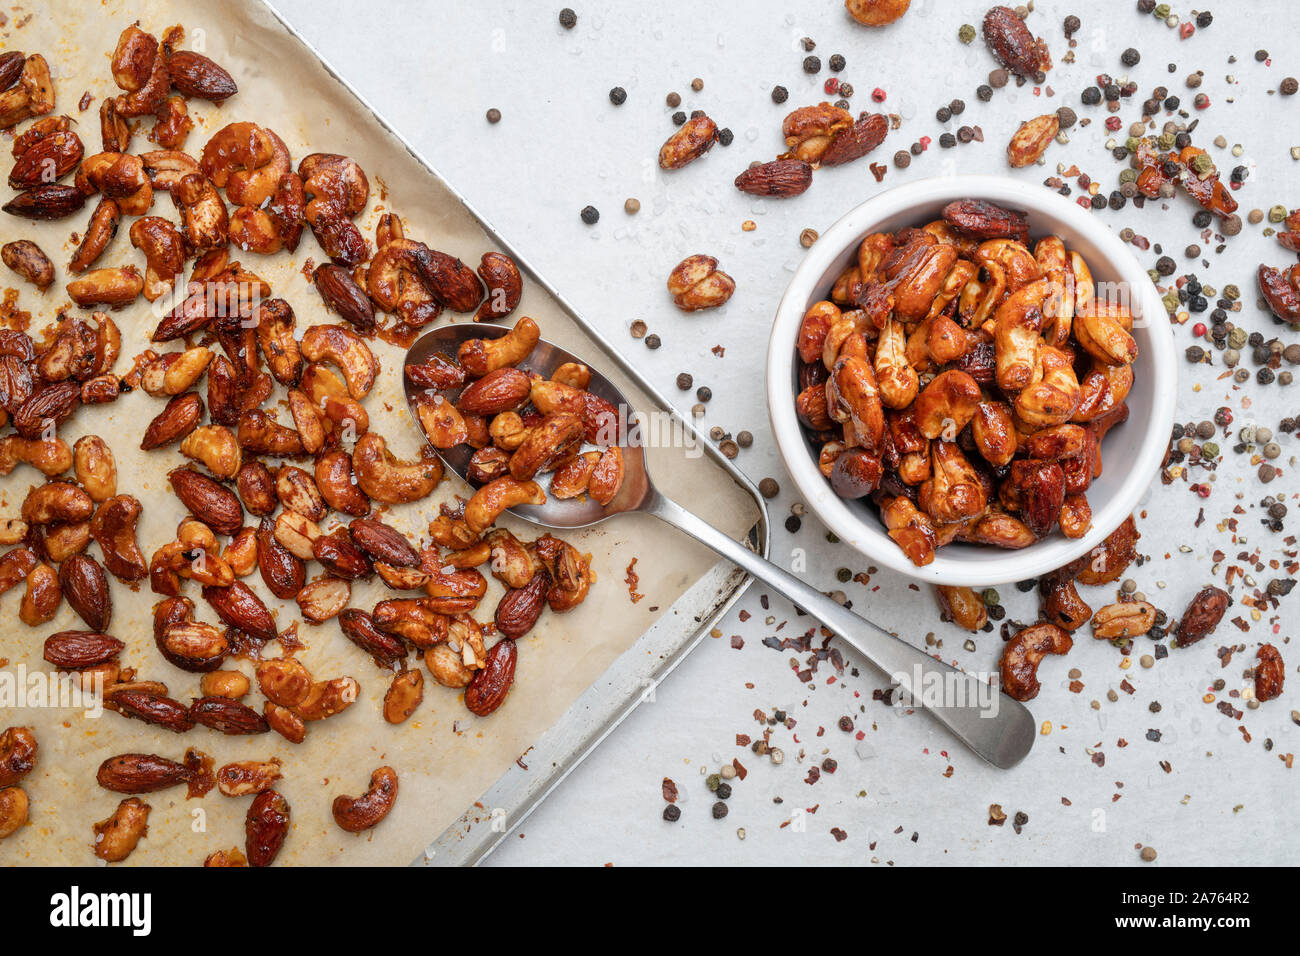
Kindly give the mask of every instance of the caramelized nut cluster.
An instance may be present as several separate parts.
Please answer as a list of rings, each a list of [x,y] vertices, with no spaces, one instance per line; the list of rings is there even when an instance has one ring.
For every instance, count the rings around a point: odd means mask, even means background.
[[[1030,246],[1024,216],[977,200],[950,203],[941,220],[893,234],[875,233],[862,240],[856,259],[835,282],[828,300],[815,303],[805,315],[797,337],[798,415],[818,451],[820,468],[838,494],[849,499],[872,498],[891,536],[916,566],[930,563],[938,547],[954,540],[1023,549],[1059,528],[1066,537],[1082,537],[1092,525],[1086,490],[1101,473],[1101,441],[1110,428],[1126,420],[1137,347],[1127,306],[1097,300],[1087,263],[1055,236],[1046,236]]]

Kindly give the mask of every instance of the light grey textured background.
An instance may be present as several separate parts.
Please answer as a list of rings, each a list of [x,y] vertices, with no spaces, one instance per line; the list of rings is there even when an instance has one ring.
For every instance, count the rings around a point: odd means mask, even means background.
[[[865,570],[868,561],[824,540],[825,529],[809,517],[795,536],[781,528],[794,499],[766,429],[762,367],[771,315],[800,256],[799,230],[825,227],[854,204],[894,184],[953,171],[1007,173],[1033,185],[1072,162],[1112,190],[1122,165],[1109,157],[1104,107],[1081,107],[1078,93],[1098,73],[1131,74],[1141,88],[1119,114],[1127,127],[1157,83],[1192,103],[1182,78],[1200,68],[1211,104],[1195,137],[1224,171],[1244,162],[1253,174],[1237,196],[1242,208],[1300,205],[1297,167],[1287,151],[1300,141],[1300,99],[1270,94],[1285,75],[1300,72],[1300,58],[1284,44],[1300,17],[1291,3],[1218,4],[1216,23],[1185,40],[1124,0],[1087,4],[1040,2],[1028,23],[1053,52],[1052,97],[1012,85],[980,104],[974,90],[995,64],[980,40],[963,47],[956,38],[961,23],[979,24],[987,3],[920,0],[894,27],[874,32],[850,22],[838,0],[579,4],[576,30],[557,26],[558,3],[276,0],[289,20],[620,348],[687,410],[695,398],[673,384],[683,370],[714,391],[704,424],[755,435],[738,462],[753,479],[774,475],[784,488],[772,504],[778,561],[806,548],[809,580],[826,589],[843,588],[857,610],[919,643],[932,630],[948,659],[975,671],[995,668],[1001,644],[996,632],[974,638],[939,621],[931,594],[883,571],[864,586],[836,582],[836,569]],[[1139,843],[1158,848],[1158,864],[1293,862],[1300,844],[1296,775],[1277,756],[1297,749],[1295,652],[1290,644],[1295,596],[1243,635],[1225,621],[1216,636],[1143,670],[1135,657],[1152,649],[1142,638],[1126,671],[1117,650],[1080,632],[1069,658],[1046,662],[1035,715],[1053,726],[1023,765],[1008,773],[985,768],[921,715],[901,715],[870,699],[883,677],[835,675],[827,662],[806,685],[793,672],[808,657],[761,646],[767,635],[796,636],[811,626],[776,595],[763,611],[756,586],[719,630],[522,827],[489,862],[548,864],[654,863],[1137,864]],[[1257,502],[1266,492],[1295,498],[1293,437],[1284,436],[1281,478],[1263,489],[1247,459],[1227,454],[1212,498],[1202,503],[1181,484],[1154,488],[1140,526],[1149,563],[1129,572],[1152,601],[1175,617],[1212,574],[1210,552],[1261,549],[1265,561],[1282,558],[1283,538],[1259,527]],[[802,36],[814,37],[823,64],[837,51],[847,58],[854,108],[898,112],[905,122],[869,160],[817,174],[811,191],[789,202],[754,200],[731,187],[738,171],[781,150],[780,120],[791,107],[820,101],[827,69],[814,79],[802,73]],[[1261,260],[1284,264],[1286,252],[1251,225],[1218,257],[1192,226],[1193,201],[1182,195],[1167,205],[1096,214],[1151,238],[1208,284],[1244,289],[1243,327],[1295,341],[1255,307],[1253,271]],[[1227,403],[1238,419],[1272,426],[1300,409],[1296,388],[1230,387],[1218,363],[1183,374],[1179,418],[1195,422]],[[673,128],[663,99],[670,89],[735,132],[735,143],[674,174],[656,169],[656,149]],[[725,309],[689,316],[675,311],[662,283],[673,264],[694,251],[716,254],[739,288]],[[1264,639],[1281,646],[1292,684],[1282,698],[1233,721],[1201,699],[1216,677],[1227,681],[1219,698],[1248,685],[1242,673]],[[1018,122],[1064,104],[1095,121],[1046,153],[1047,166],[1008,171],[1003,148]],[[779,767],[735,744],[735,734],[761,735],[752,711],[782,707],[799,723],[772,736],[787,758]],[[713,820],[702,774],[735,757],[751,771],[735,788],[726,820]],[[867,168],[924,135],[934,140],[928,152],[877,185]],[[982,126],[986,141],[943,151],[937,137],[963,123]],[[663,823],[660,784],[666,775],[683,791],[681,823]],[[991,803],[1030,816],[1022,833],[986,825]],[[1037,597],[1001,589],[1011,619],[1033,619]],[[1063,64],[1065,14],[1083,18],[1074,65]],[[662,336],[664,348],[650,353],[626,331],[637,317]],[[957,95],[968,104],[959,120],[940,125],[934,111]],[[1215,528],[1239,504],[1242,545]],[[839,767],[810,786],[803,779],[828,755]],[[1235,641],[1246,646],[1222,669],[1214,650]],[[1210,268],[1181,255],[1192,241],[1203,243]],[[1245,148],[1240,160],[1210,143],[1219,134]],[[1119,55],[1130,44],[1142,51],[1141,65],[1127,71]],[[835,725],[847,713],[865,735],[861,744]],[[1081,669],[1084,692],[1069,693],[1065,673]],[[595,228],[578,220],[587,203],[603,213]],[[768,98],[776,82],[791,90],[784,108]],[[621,109],[606,98],[615,84],[629,91]],[[1112,598],[1101,587],[1084,594],[1096,608]],[[1276,47],[1272,64],[1253,60],[1260,46]],[[1179,350],[1192,342],[1190,325],[1175,332]],[[639,216],[622,212],[629,195],[642,201]],[[1137,691],[1105,698],[1126,677]],[[1191,519],[1203,503],[1208,521],[1195,531]],[[490,106],[503,111],[499,126],[483,120]],[[883,107],[870,103],[876,86],[888,92]]]

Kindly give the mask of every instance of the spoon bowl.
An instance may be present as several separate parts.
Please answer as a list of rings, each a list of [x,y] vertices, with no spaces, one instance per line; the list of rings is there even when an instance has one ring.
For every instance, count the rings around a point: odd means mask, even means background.
[[[620,390],[593,365],[548,341],[540,340],[518,367],[548,378],[564,363],[577,363],[590,369],[587,391],[612,405],[618,416],[618,437],[624,460],[624,479],[615,497],[605,506],[587,497],[560,500],[549,494],[541,505],[519,505],[508,510],[517,517],[548,528],[583,528],[625,512],[645,512],[673,525],[781,593],[832,630],[888,676],[901,692],[895,700],[926,710],[983,759],[1000,768],[1011,768],[1028,754],[1036,737],[1036,722],[1026,706],[1000,692],[996,685],[955,669],[851,611],[787,571],[771,563],[656,490],[647,469],[639,419]],[[450,324],[424,334],[408,351],[404,365],[427,363],[438,356],[455,363],[461,346],[470,339],[497,339],[511,330],[498,324]],[[408,407],[418,430],[425,434],[416,405],[430,392],[455,403],[461,389],[434,390],[415,385],[404,372],[403,381]],[[468,475],[473,449],[466,444],[436,450],[448,468],[473,486]],[[549,492],[551,475],[541,472],[533,479]]]

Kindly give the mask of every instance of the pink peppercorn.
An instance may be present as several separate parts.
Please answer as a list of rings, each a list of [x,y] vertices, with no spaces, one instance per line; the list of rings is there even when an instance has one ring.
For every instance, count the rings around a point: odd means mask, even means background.
[[[1091,207],[1091,197],[1084,195],[1086,196],[1081,196],[1076,199],[1076,203],[1086,209]]]
[[[826,94],[833,95],[839,90],[839,82],[838,78],[830,77],[824,82],[824,90]]]
[[[1207,328],[1204,323],[1197,323],[1193,328],[1193,334],[1198,337],[1202,337],[1206,334]]]
[[[927,150],[931,142],[931,138],[927,136],[923,136],[919,141],[923,151]]]
[[[886,99],[886,92],[881,88],[877,87],[873,91],[871,95],[874,102],[880,103]]]
[[[1196,493],[1202,498],[1208,498],[1211,493],[1211,489],[1209,485],[1203,484],[1199,484],[1195,486]]]
[[[1106,119],[1105,126],[1108,131],[1117,131],[1121,128],[1122,122],[1119,116],[1111,116]]]
[[[1181,39],[1186,39],[1195,33],[1195,25],[1191,22],[1185,22],[1180,25],[1179,31]]]

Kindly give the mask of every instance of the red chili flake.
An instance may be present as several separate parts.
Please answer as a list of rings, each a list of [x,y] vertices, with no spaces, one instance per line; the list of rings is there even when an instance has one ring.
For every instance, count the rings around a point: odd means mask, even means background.
[[[805,783],[811,785],[815,784],[820,779],[820,768],[813,766],[809,768],[808,776],[804,780]]]
[[[1196,323],[1193,328],[1193,334],[1198,337],[1202,337],[1206,334],[1207,328],[1204,323]]]
[[[886,99],[886,92],[881,88],[878,87],[873,90],[871,95],[874,102],[880,103]]]
[[[1108,131],[1118,131],[1122,125],[1122,120],[1117,116],[1111,116],[1106,119],[1105,126]]]
[[[847,838],[848,834],[843,830],[839,828],[832,828],[830,832],[837,842],[842,842]]]
[[[746,777],[748,773],[747,769],[740,763],[738,759],[733,758],[732,766],[737,771],[737,779],[743,781]]]
[[[671,778],[665,777],[662,781],[662,793],[663,799],[669,803],[675,803],[678,797],[678,790],[676,784]]]
[[[744,646],[744,639],[739,635],[733,635],[730,642],[733,649],[742,649]]]
[[[871,163],[869,168],[878,183],[882,181],[889,168],[880,163]]]
[[[748,734],[736,734],[736,746],[748,746],[751,744],[752,740]]]
[[[824,91],[829,95],[835,94],[839,88],[839,78],[831,77],[824,82]]]

